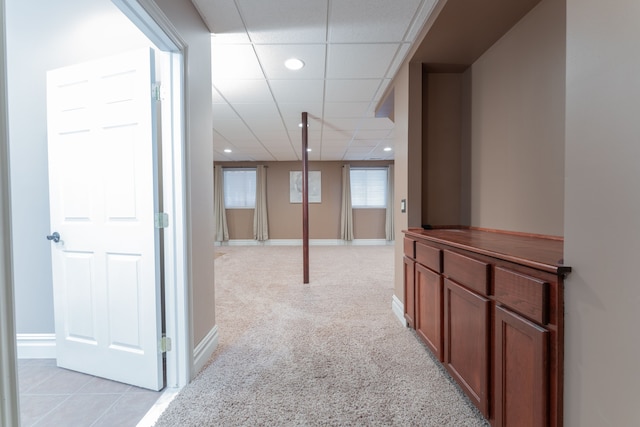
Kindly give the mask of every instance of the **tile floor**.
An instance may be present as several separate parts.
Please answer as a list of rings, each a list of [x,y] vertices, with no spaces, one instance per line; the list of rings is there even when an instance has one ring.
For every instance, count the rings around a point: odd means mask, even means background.
[[[163,391],[155,392],[116,382],[103,379],[57,367],[54,359],[18,359],[21,419],[22,427],[43,427],[50,426],[81,427],[135,427],[161,396]]]

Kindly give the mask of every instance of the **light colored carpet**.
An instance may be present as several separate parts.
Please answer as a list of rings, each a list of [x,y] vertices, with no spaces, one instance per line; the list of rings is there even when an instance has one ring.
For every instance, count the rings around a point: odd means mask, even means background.
[[[418,340],[413,331],[402,326],[391,310],[393,290],[393,246],[311,246],[310,251],[310,284],[302,285],[302,248],[266,246],[236,247],[224,247],[225,255],[215,259],[216,315],[220,333],[219,346],[206,367],[174,400],[157,422],[159,426],[489,426]]]

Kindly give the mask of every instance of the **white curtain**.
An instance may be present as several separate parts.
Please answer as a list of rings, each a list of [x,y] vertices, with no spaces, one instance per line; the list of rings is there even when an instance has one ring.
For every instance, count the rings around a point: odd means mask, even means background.
[[[387,199],[386,210],[385,231],[386,241],[393,241],[395,237],[394,226],[394,169],[394,165],[389,165],[387,173]]]
[[[256,192],[253,229],[253,236],[255,240],[262,241],[268,240],[267,198],[266,189],[266,168],[263,164],[256,167]]]
[[[341,239],[348,241],[352,241],[354,237],[353,232],[352,204],[351,197],[350,170],[350,165],[344,165],[342,169],[342,196],[341,219]]]
[[[226,218],[226,213],[224,199],[224,194],[223,171],[221,166],[214,166],[214,202],[215,236],[215,241],[221,242],[222,241],[229,241],[229,236]]]

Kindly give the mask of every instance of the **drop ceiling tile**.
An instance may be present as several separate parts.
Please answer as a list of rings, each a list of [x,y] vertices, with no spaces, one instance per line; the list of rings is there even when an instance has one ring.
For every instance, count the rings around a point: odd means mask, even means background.
[[[380,144],[379,144],[375,147],[374,148],[371,153],[372,156],[381,157],[387,157],[391,155],[392,155],[392,151],[384,151],[384,148],[389,146],[386,144],[382,143]]]
[[[222,162],[235,161],[238,159],[234,158],[233,153],[225,153],[222,151],[214,150],[214,163],[218,162]]]
[[[212,34],[212,46],[217,45],[228,44],[226,45],[233,44],[250,44],[251,40],[246,33],[222,33],[218,34]]]
[[[237,44],[231,45],[221,45],[212,45],[212,77],[214,84],[219,80],[224,79],[260,79],[264,78],[264,74],[256,57],[253,47],[250,45],[241,45]]]
[[[322,104],[324,95],[324,80],[270,80],[269,83],[276,102],[286,104]]]
[[[394,123],[390,119],[386,118],[377,118],[368,118],[362,119],[359,123],[359,130],[390,130],[394,127]]]
[[[226,139],[220,134],[216,131],[214,129],[213,136],[214,143],[217,141],[226,141]]]
[[[387,44],[337,44],[329,45],[328,51],[327,68],[327,78],[333,79],[382,78],[386,76],[387,71],[395,55],[398,45],[395,43]]]
[[[272,153],[275,158],[275,161],[296,161],[300,160],[297,155],[296,153],[292,152],[288,153]]]
[[[353,140],[351,143],[350,148],[374,148],[379,145],[379,140],[371,139],[368,139],[364,140]]]
[[[335,130],[328,126],[325,126],[322,133],[323,137],[323,141],[329,142],[334,141],[344,141],[349,142],[353,137],[353,130]]]
[[[320,44],[310,45],[308,44],[290,44],[286,45],[256,45],[255,48],[259,59],[267,79],[324,79],[325,65],[326,44]],[[286,68],[284,62],[291,58],[297,58],[303,61],[305,65],[302,69],[294,71]]]
[[[351,0],[347,1],[331,1],[329,24],[329,41],[336,43],[402,41],[416,12],[421,1],[417,0],[390,1],[385,0]]]
[[[257,141],[254,135],[246,125],[242,121],[238,120],[234,121],[226,120],[224,121],[219,121],[214,124],[214,130],[226,140],[235,144],[240,140],[246,139],[250,140]]]
[[[283,127],[278,130],[267,130],[261,131],[259,135],[261,141],[265,142],[278,141],[282,141],[288,144],[290,140],[289,135],[286,129]]]
[[[315,0],[280,0],[275,2],[260,0],[236,0],[250,36],[254,43],[291,43],[292,31],[298,43],[323,43],[326,39],[326,28],[327,2]]]
[[[226,100],[224,99],[214,86],[212,86],[212,103],[215,104],[227,104]]]
[[[235,104],[234,108],[240,116],[244,118],[244,121],[249,128],[257,134],[262,131],[276,131],[284,129],[284,125],[277,109],[274,104]]]
[[[378,90],[381,83],[381,79],[334,79],[326,81],[326,89],[325,102],[361,102],[373,100]]]
[[[212,114],[214,126],[224,121],[240,121],[240,119],[236,112],[227,104],[213,104],[212,109]]]
[[[262,142],[263,146],[267,148],[270,152],[274,153],[278,153],[289,152],[293,151],[295,147],[288,141],[270,141]]]
[[[373,117],[373,111],[371,111],[369,102],[351,103],[344,102],[340,103],[325,103],[325,108],[324,112],[325,118],[357,118],[365,116]]]
[[[259,141],[258,141],[254,138],[252,136],[249,136],[245,137],[240,137],[234,138],[233,143],[234,146],[240,150],[245,151],[250,149],[257,145],[260,145]]]
[[[323,146],[322,150],[321,151],[321,155],[326,158],[331,157],[336,159],[340,159],[345,153],[346,152],[344,148],[327,148]]]
[[[220,80],[214,82],[214,86],[227,101],[232,105],[238,103],[244,103],[249,104],[253,103],[264,104],[273,102],[273,97],[265,80]]]
[[[358,119],[352,119],[333,118],[324,120],[324,129],[328,130],[341,131],[347,130],[358,129],[358,123],[361,121]]]
[[[355,134],[355,140],[362,139],[384,139],[388,138],[390,131],[389,129],[359,129]]]
[[[324,123],[324,129],[328,131],[339,131],[352,130],[357,129],[359,124],[360,120],[356,118],[351,118],[347,119],[341,118],[333,118],[329,119],[326,119]]]
[[[241,122],[222,122],[215,125],[215,131],[219,133],[222,137],[229,141],[238,146],[245,141],[256,143],[257,140],[252,132]]]

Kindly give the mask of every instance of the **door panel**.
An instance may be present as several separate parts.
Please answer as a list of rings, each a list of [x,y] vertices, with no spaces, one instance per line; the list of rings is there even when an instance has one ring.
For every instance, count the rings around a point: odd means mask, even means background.
[[[157,157],[155,146],[155,103],[151,95],[151,85],[154,80],[153,51],[143,50],[51,71],[48,75],[48,126],[51,228],[60,233],[61,242],[52,244],[52,254],[57,357],[59,366],[155,390],[162,388],[162,355],[158,348],[161,332],[159,254],[159,234],[154,225],[154,215],[158,210]]]

